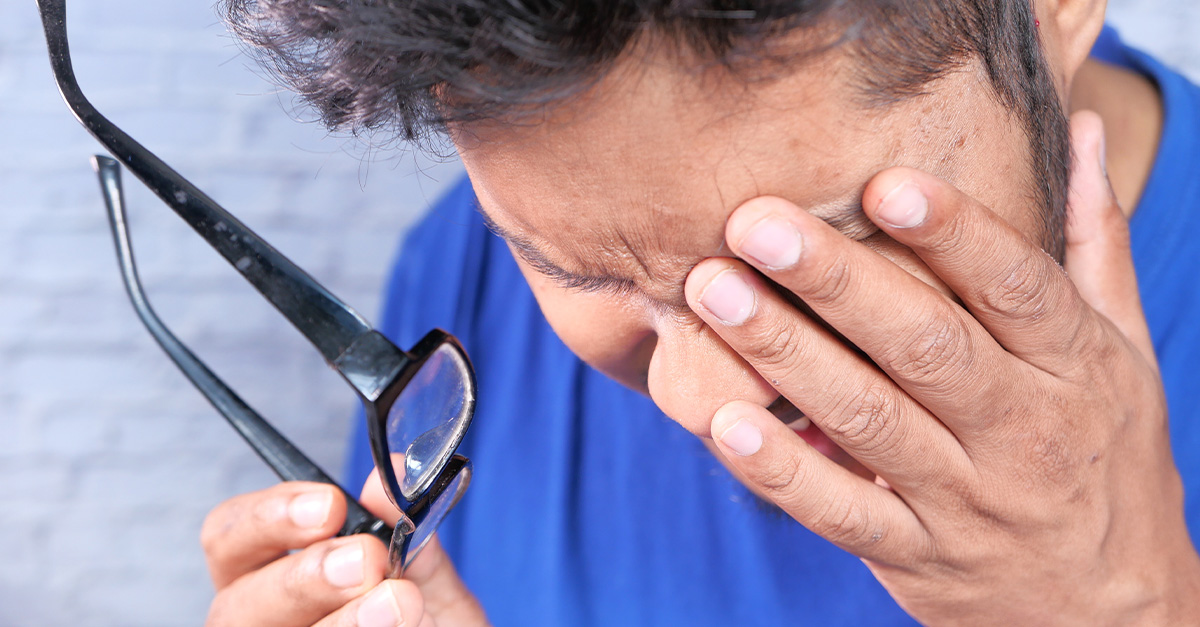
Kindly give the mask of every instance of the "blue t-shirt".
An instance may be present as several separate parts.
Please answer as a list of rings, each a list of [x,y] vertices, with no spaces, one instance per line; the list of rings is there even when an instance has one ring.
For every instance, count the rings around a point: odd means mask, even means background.
[[[560,341],[547,324],[504,243],[489,233],[480,220],[468,181],[459,183],[408,237],[388,288],[388,302],[381,327],[402,347],[412,346],[430,328],[443,327],[461,338],[478,371],[478,413],[462,448],[476,466],[471,490],[441,528],[441,539],[465,580],[498,626],[656,625],[891,625],[912,623],[860,561],[757,502],[694,437],[665,417],[650,400],[621,386],[581,362]],[[1141,71],[1158,82],[1166,104],[1166,124],[1158,158],[1133,223],[1133,248],[1148,316],[1168,393],[1175,456],[1187,488],[1187,519],[1194,537],[1200,537],[1200,338],[1200,293],[1194,288],[1200,272],[1200,90],[1149,57],[1125,47],[1107,30],[1095,52],[1099,58]],[[348,485],[359,486],[372,466],[360,420],[349,460]]]

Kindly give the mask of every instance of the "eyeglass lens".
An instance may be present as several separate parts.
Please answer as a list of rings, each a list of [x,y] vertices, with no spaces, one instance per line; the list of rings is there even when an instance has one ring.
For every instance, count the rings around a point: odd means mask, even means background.
[[[440,525],[442,520],[455,505],[465,490],[470,476],[469,468],[456,474],[454,478],[446,488],[438,494],[420,519],[416,521],[416,528],[409,541],[408,556],[409,562],[419,552]]]
[[[469,366],[459,351],[451,344],[442,344],[436,349],[404,388],[388,413],[386,430],[389,448],[403,498],[412,501],[429,486],[445,466],[468,424],[473,405]]]

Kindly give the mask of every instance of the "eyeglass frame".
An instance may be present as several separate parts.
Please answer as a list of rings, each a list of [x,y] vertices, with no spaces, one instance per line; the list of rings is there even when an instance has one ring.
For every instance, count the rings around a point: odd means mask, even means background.
[[[338,536],[369,532],[389,545],[389,577],[397,577],[422,546],[408,546],[429,512],[448,487],[458,486],[446,511],[455,505],[469,483],[472,470],[469,460],[455,453],[474,415],[476,383],[474,370],[464,349],[453,335],[435,328],[409,351],[403,351],[367,323],[365,319],[174,170],[99,113],[83,94],[74,76],[67,39],[65,0],[37,0],[48,46],[53,73],[64,100],[77,119],[116,159],[96,156],[93,162],[101,183],[126,288],[141,320],[171,359],[281,479],[318,481],[339,487],[347,501],[347,518]],[[153,313],[138,279],[125,219],[118,161],[122,163],[228,261],[249,282],[312,344],[357,393],[366,414],[372,454],[388,497],[401,512],[395,529],[365,510],[358,501],[287,440],[202,363]],[[386,425],[392,405],[429,357],[443,346],[451,346],[465,366],[463,426],[453,432],[445,462],[415,489],[411,500],[405,497],[393,465]]]

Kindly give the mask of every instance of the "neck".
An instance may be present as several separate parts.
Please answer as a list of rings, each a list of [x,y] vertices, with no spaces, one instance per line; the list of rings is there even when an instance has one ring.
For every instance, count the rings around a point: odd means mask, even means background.
[[[1070,111],[1091,110],[1099,114],[1105,122],[1107,147],[1107,168],[1114,191],[1126,216],[1131,216],[1137,207],[1155,162],[1163,127],[1164,114],[1161,96],[1153,83],[1140,74],[1088,59],[1077,74],[1071,92]]]

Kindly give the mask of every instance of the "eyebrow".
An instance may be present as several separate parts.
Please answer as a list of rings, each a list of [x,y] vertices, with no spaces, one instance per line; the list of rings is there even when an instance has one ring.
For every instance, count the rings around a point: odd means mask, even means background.
[[[677,298],[656,298],[650,295],[633,280],[601,273],[593,275],[581,274],[563,268],[549,258],[532,240],[508,231],[493,220],[480,203],[476,202],[475,206],[485,225],[491,232],[502,239],[527,263],[538,272],[563,288],[585,292],[636,293],[647,297],[651,302],[676,308],[687,307],[680,282]],[[879,228],[866,217],[861,205],[861,195],[850,201],[817,208],[811,213],[852,240],[861,241],[878,232]]]
[[[522,259],[540,273],[550,278],[563,287],[588,292],[611,291],[634,291],[639,289],[633,280],[607,275],[588,275],[572,272],[563,268],[548,258],[543,251],[527,238],[517,235],[506,230],[492,219],[481,206],[477,203],[476,208],[487,228],[510,245]]]

